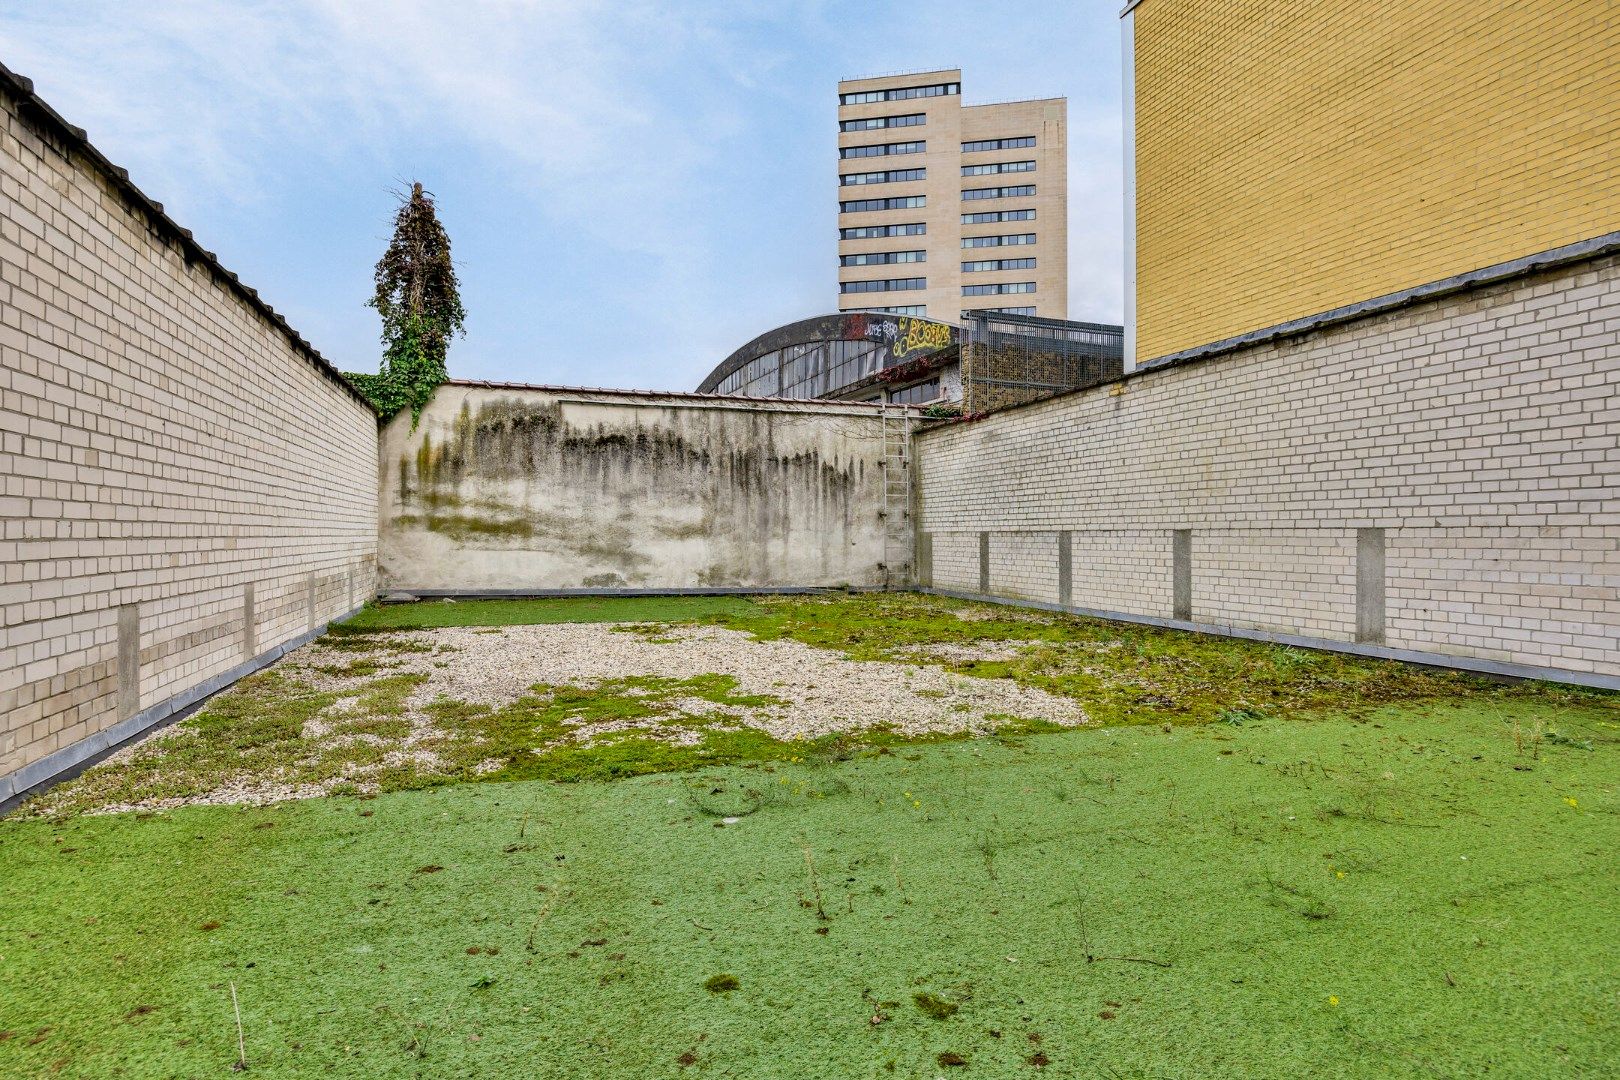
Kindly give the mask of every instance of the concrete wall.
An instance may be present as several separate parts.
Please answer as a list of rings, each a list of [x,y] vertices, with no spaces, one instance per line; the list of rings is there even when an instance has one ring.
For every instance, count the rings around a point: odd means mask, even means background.
[[[256,659],[359,604],[373,589],[376,498],[375,416],[316,354],[72,130],[33,96],[25,81],[0,71],[0,520],[0,800],[155,722]]]
[[[1594,0],[1426,0],[1145,0],[1128,16],[1134,44],[1134,127],[1136,274],[1137,360],[1143,361],[1604,234],[1620,219],[1620,78],[1615,77],[1620,35],[1615,5]]]
[[[1612,254],[1472,289],[1317,332],[1147,372],[1091,390],[920,434],[917,447],[922,503],[919,545],[923,585],[1256,634],[1292,635],[1334,645],[1408,651],[1561,672],[1580,681],[1620,680],[1620,260]]]
[[[413,432],[408,413],[395,418],[382,432],[381,571],[385,588],[437,591],[877,585],[885,582],[885,529],[895,529],[888,549],[899,563],[909,559],[911,544],[903,513],[885,515],[883,422],[874,407],[832,402],[779,402],[702,396],[453,383],[440,388]]]

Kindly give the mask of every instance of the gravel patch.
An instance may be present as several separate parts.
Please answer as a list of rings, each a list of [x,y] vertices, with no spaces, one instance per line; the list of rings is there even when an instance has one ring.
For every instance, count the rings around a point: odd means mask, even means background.
[[[951,609],[951,614],[960,621],[970,622],[993,621],[1003,619],[1016,619],[1024,623],[1050,624],[1055,621],[1053,616],[1035,609],[1005,609],[989,604]]]
[[[457,627],[409,633],[414,639],[459,650],[449,666],[437,667],[429,653],[400,655],[401,668],[430,676],[406,702],[413,712],[439,697],[499,707],[543,684],[591,687],[610,679],[645,676],[685,679],[707,674],[733,675],[738,695],[771,695],[786,704],[742,707],[701,703],[707,711],[727,713],[780,739],[801,739],[883,725],[905,734],[988,730],[1008,715],[1074,726],[1086,723],[1086,715],[1076,701],[1010,682],[954,674],[935,666],[875,661],[853,661],[839,653],[788,640],[759,641],[744,632],[713,626],[672,626],[655,642],[634,633],[616,632],[612,624],[508,626],[498,636]]]
[[[115,795],[83,812],[169,809],[183,805],[260,804],[315,797],[339,790],[378,791],[378,773],[404,766],[429,775],[451,768],[437,750],[466,734],[441,729],[430,706],[444,700],[499,709],[545,686],[594,689],[612,681],[638,677],[687,681],[720,674],[736,680],[720,701],[640,684],[610,687],[615,693],[648,697],[654,715],[578,722],[534,751],[611,739],[630,733],[686,747],[702,744],[704,729],[749,727],[781,740],[800,740],[882,726],[903,735],[992,731],[1014,718],[1077,726],[1090,722],[1078,702],[1006,680],[977,678],[946,671],[939,663],[1014,655],[1026,642],[934,646],[916,650],[917,662],[861,661],[791,640],[761,641],[744,632],[715,626],[679,625],[623,632],[634,624],[562,624],[489,628],[451,628],[390,633],[370,651],[311,643],[272,666],[302,689],[301,698],[330,694],[335,700],[301,722],[302,749],[268,769],[243,768],[221,760],[207,774],[168,772],[196,768],[183,743],[199,737],[182,725],[167,727],[121,750],[83,779],[129,766],[195,789],[173,798],[155,795],[135,803]],[[400,701],[400,712],[370,713],[362,697],[381,680],[406,674],[422,678]],[[353,730],[372,716],[403,723],[395,735]],[[295,766],[336,754],[336,768],[325,775]],[[45,797],[37,809],[47,812],[79,782],[70,782]],[[498,770],[503,761],[491,758],[473,769],[476,774]],[[344,747],[370,747],[371,753],[345,756]],[[195,790],[200,774],[207,790]],[[115,781],[102,790],[120,791]]]
[[[1026,640],[1008,640],[973,643],[948,642],[910,647],[897,650],[897,654],[908,660],[923,663],[963,664],[977,662],[1003,662],[1017,659],[1027,648],[1044,644],[1043,642]]]
[[[92,814],[111,814],[138,811],[147,812],[169,810],[191,805],[268,805],[280,802],[320,797],[330,793],[331,784],[287,784],[259,779],[231,779],[223,782],[208,792],[189,796],[146,800],[134,804],[113,803],[96,808]]]

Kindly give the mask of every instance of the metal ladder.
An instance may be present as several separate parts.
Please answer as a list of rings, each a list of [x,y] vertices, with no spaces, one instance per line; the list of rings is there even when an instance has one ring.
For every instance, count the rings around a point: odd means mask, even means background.
[[[886,400],[880,403],[880,422],[883,444],[880,466],[883,472],[884,498],[881,513],[883,520],[883,587],[890,590],[908,587],[911,583],[914,541],[912,534],[912,474],[910,456],[911,414],[905,407],[895,408]]]

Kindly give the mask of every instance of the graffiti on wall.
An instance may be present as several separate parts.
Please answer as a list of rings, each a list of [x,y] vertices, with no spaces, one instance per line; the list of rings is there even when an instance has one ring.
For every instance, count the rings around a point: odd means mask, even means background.
[[[906,316],[898,319],[897,331],[891,348],[894,360],[900,360],[916,354],[933,352],[947,347],[953,343],[954,328],[948,324],[920,318]]]

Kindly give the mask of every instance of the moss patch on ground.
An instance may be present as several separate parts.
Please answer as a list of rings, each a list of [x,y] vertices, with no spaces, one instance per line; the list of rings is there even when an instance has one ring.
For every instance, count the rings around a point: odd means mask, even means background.
[[[276,668],[250,676],[162,735],[138,744],[119,757],[51,789],[25,807],[24,812],[68,813],[190,799],[243,786],[273,786],[282,798],[319,793],[326,786],[378,768],[411,727],[404,717],[403,701],[427,676],[408,673],[371,677],[375,669],[369,665],[352,665],[360,680],[341,690],[321,690]]]
[[[878,723],[862,731],[798,740],[779,739],[746,723],[748,710],[782,705],[780,698],[737,692],[735,676],[710,673],[686,678],[639,676],[611,679],[589,687],[539,684],[506,705],[492,706],[439,698],[421,707],[428,724],[416,726],[407,715],[406,698],[429,678],[421,673],[381,674],[364,658],[345,665],[317,665],[314,669],[336,680],[336,688],[320,690],[286,670],[274,669],[248,678],[166,733],[51,789],[23,806],[21,814],[53,817],[111,809],[166,808],[177,800],[260,801],[321,795],[394,792],[458,783],[545,780],[566,783],[615,779],[738,763],[823,761],[846,758],[861,749],[918,745],[973,737],[965,732],[901,735]],[[1005,738],[1063,729],[1055,724],[1003,715],[992,733]]]
[[[762,600],[754,612],[714,616],[710,621],[749,632],[763,640],[785,638],[840,651],[855,659],[937,663],[960,674],[1005,679],[1082,700],[1091,719],[1106,724],[1200,724],[1220,721],[1236,727],[1255,719],[1362,710],[1394,703],[1512,699],[1576,708],[1599,700],[1615,701],[1614,695],[1549,684],[1496,682],[1457,672],[1233,638],[915,594],[872,593],[849,597],[785,597]],[[985,647],[1006,643],[1017,646],[1014,659],[929,659],[926,651],[943,646]]]
[[[838,759],[861,750],[972,738],[963,732],[901,737],[873,716],[867,729],[809,740],[780,740],[748,724],[750,710],[784,705],[775,697],[737,693],[735,675],[716,672],[680,679],[632,676],[588,686],[541,685],[498,707],[441,699],[421,708],[427,723],[413,725],[405,701],[428,677],[394,670],[403,657],[433,653],[435,664],[455,663],[454,647],[401,632],[442,617],[464,627],[639,617],[615,628],[653,642],[673,642],[671,627],[700,620],[747,632],[762,640],[790,639],[862,660],[937,664],[962,675],[1009,680],[1076,698],[1093,720],[1110,725],[1214,725],[1234,730],[1268,720],[1358,716],[1392,703],[1507,708],[1523,719],[1518,742],[1534,747],[1568,738],[1559,719],[1567,712],[1620,712],[1620,696],[1546,684],[1508,684],[1414,666],[1239,640],[918,595],[877,593],[838,597],[692,598],[472,602],[371,608],[358,619],[333,628],[319,643],[343,659],[308,669],[325,677],[320,689],[291,669],[271,669],[218,696],[171,734],[53,789],[24,812],[58,814],[114,807],[149,806],[257,785],[264,797],[409,790],[460,782],[530,780],[607,780],[726,764]],[[1057,729],[1042,718],[995,717],[1003,739]],[[974,659],[975,648],[1006,659]],[[939,660],[926,651],[955,648]]]
[[[710,674],[685,679],[637,677],[610,680],[590,688],[539,685],[513,703],[497,708],[442,700],[427,708],[444,737],[431,744],[451,768],[450,779],[515,780],[543,779],[556,781],[605,780],[740,761],[787,760],[812,751],[809,743],[783,742],[746,725],[725,710],[773,704],[775,699],[735,693],[735,677]],[[714,712],[691,712],[682,704],[698,700],[721,708]]]
[[[1488,695],[1461,702],[1405,702],[1338,717],[1161,728],[1142,726],[865,751],[846,761],[748,763],[609,783],[464,785],[380,796],[0,824],[0,1076],[83,1077],[227,1074],[237,1057],[231,988],[236,989],[250,1074],[270,1077],[467,1075],[586,1076],[1096,1076],[1603,1076],[1620,1056],[1620,913],[1613,901],[1620,883],[1620,726],[1608,700],[1568,704]],[[244,753],[275,744],[292,719],[236,718]]]

